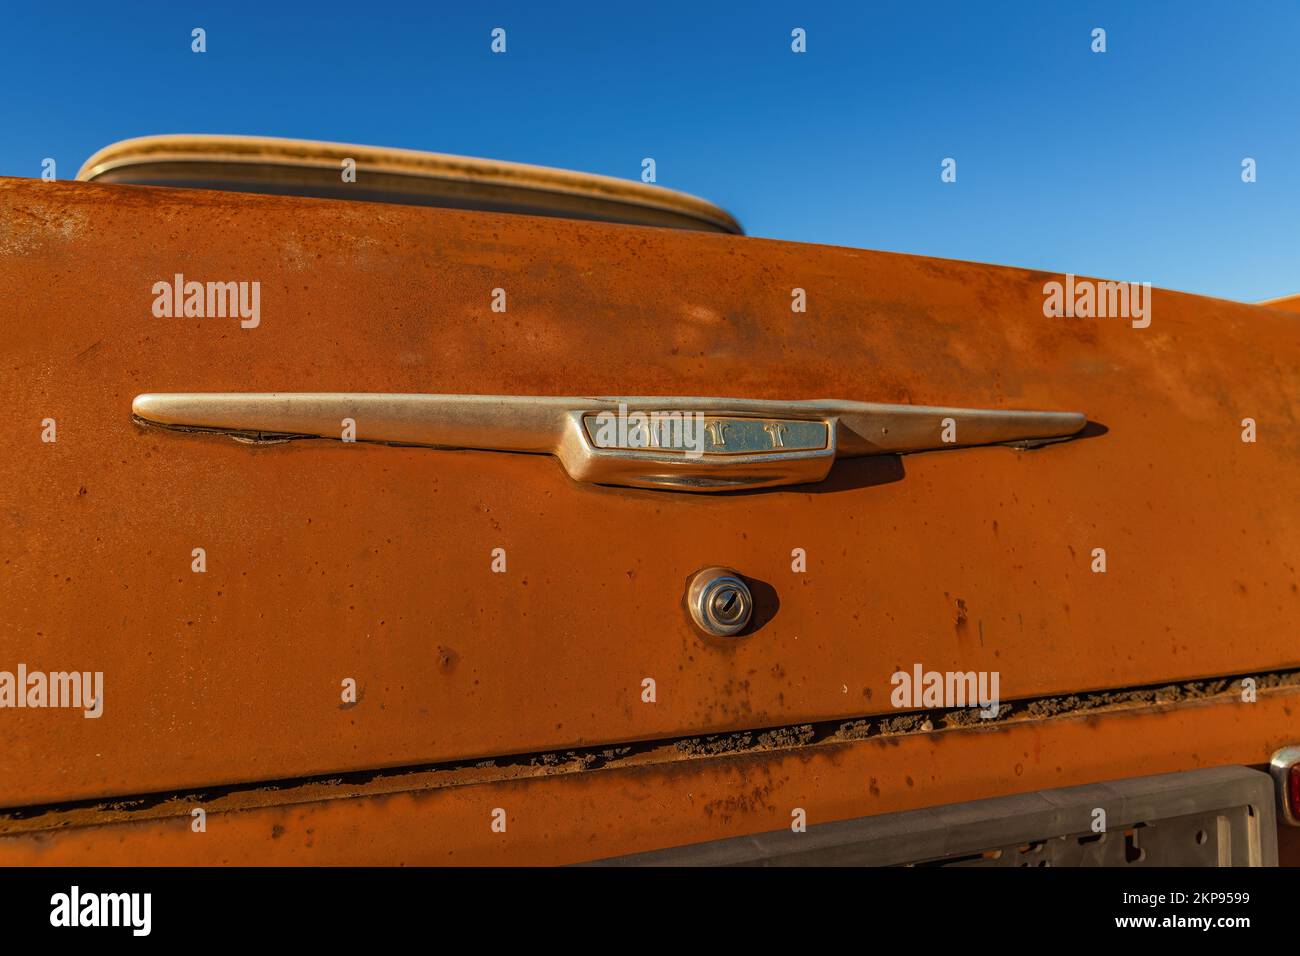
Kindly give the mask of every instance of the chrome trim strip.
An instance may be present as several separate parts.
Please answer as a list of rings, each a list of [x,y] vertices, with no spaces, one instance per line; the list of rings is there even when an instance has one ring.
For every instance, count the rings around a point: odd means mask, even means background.
[[[703,397],[552,397],[364,393],[167,393],[137,395],[132,412],[140,422],[171,428],[210,430],[259,436],[344,438],[345,419],[353,423],[351,439],[359,441],[556,455],[574,480],[637,487],[705,491],[748,489],[818,481],[825,477],[836,457],[899,454],[947,448],[1059,440],[1077,434],[1087,422],[1082,413],[967,409],[825,400],[791,402]],[[684,419],[692,441],[664,444],[639,422],[673,419]],[[591,428],[601,418],[616,425],[614,432],[599,440]]]

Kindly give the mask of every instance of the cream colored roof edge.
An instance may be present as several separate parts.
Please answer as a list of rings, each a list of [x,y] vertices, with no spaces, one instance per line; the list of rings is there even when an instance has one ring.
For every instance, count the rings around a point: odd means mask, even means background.
[[[1300,293],[1293,293],[1254,302],[1253,304],[1266,307],[1300,299]]]
[[[505,185],[608,200],[689,215],[738,233],[742,231],[738,222],[725,210],[696,196],[663,187],[601,175],[535,165],[394,148],[271,137],[212,134],[162,134],[125,139],[103,147],[84,162],[76,178],[87,182],[110,170],[148,162],[179,162],[282,163],[286,165],[336,169],[345,157],[356,160],[358,171],[373,171],[476,183]]]

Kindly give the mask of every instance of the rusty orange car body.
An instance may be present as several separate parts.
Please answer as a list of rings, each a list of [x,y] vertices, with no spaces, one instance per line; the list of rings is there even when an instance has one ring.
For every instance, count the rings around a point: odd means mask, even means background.
[[[0,179],[0,285],[6,306],[3,377],[0,666],[103,671],[104,716],[26,708],[0,711],[0,864],[573,863],[787,828],[795,807],[819,823],[1147,774],[1229,765],[1259,766],[1300,737],[1300,344],[1294,311],[1154,289],[1150,322],[1044,316],[1044,272],[681,229],[237,192]],[[145,427],[130,416],[134,396],[151,392],[332,392],[691,396],[1082,410],[1090,423],[1077,438],[1027,450],[993,446],[843,460],[819,483],[716,496],[576,483],[549,457],[317,440],[257,445]],[[941,671],[998,671],[1009,714],[988,722],[896,710],[890,676],[915,664]],[[735,568],[754,584],[758,627],[729,643],[701,639],[682,608],[686,579],[711,564]],[[259,280],[261,320],[155,317],[150,286],[179,272],[197,279]],[[807,312],[791,311],[793,288],[805,290]],[[1243,677],[1257,681],[1257,700],[1242,701]],[[496,288],[509,291],[504,313],[489,306]],[[57,422],[57,441],[41,442],[43,420]],[[357,699],[340,701],[340,681],[351,678]]]

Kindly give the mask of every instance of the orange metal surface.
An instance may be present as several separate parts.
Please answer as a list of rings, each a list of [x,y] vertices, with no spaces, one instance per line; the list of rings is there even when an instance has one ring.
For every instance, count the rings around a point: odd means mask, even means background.
[[[266,197],[0,179],[0,290],[4,298],[0,480],[6,494],[0,541],[0,668],[103,670],[105,716],[50,710],[0,710],[0,806],[14,806],[740,729],[889,711],[890,675],[898,669],[998,670],[1003,699],[1298,665],[1300,360],[1294,314],[1157,290],[1149,329],[1118,319],[1044,318],[1043,273],[856,250],[580,222]],[[822,485],[714,498],[575,485],[554,462],[529,456],[314,442],[254,448],[217,437],[144,431],[129,420],[131,398],[139,392],[224,390],[689,395],[1085,410],[1094,436],[1030,452],[986,448],[840,463]],[[1219,744],[1162,733],[1162,758],[1080,726],[1055,762],[1084,780],[1239,758],[1279,734],[1268,726],[1197,728]],[[680,607],[686,577],[711,564],[729,565],[768,586],[770,621],[727,647],[703,644]],[[854,769],[822,813],[828,817],[907,805],[901,748],[870,746],[859,764],[843,753],[815,758],[801,789],[846,760]],[[200,281],[261,281],[261,321],[155,318],[151,285],[178,273]],[[953,790],[953,800],[1011,784],[1012,744],[998,758],[979,756],[998,734],[959,744],[976,782]],[[648,772],[620,798],[691,836],[710,827],[649,799],[680,769]],[[374,806],[437,801],[451,829],[482,811],[468,790],[373,801]],[[575,795],[542,797],[570,810],[621,792],[599,782],[569,783]],[[311,812],[355,830],[363,804],[323,804]],[[551,828],[524,855],[576,859]],[[889,782],[890,801],[845,796],[872,776]],[[709,799],[749,801],[722,770]],[[612,853],[658,845],[647,835],[607,842]],[[400,848],[359,833],[371,861]],[[361,690],[356,705],[340,703],[340,681],[352,676]],[[808,313],[791,313],[791,288],[807,290]],[[1258,419],[1259,441],[1240,441],[1242,418]],[[57,419],[58,443],[40,442],[42,419]],[[1095,547],[1107,548],[1108,573],[1089,571]],[[508,573],[491,573],[492,549],[507,550]],[[508,312],[491,312],[492,289],[507,289]],[[193,548],[207,549],[207,573],[191,572]],[[807,573],[791,571],[791,549],[806,549]],[[643,678],[657,681],[657,702],[642,702]],[[939,761],[919,740],[907,760]],[[485,832],[474,859],[495,858]]]
[[[793,808],[805,809],[808,824],[1049,788],[1225,764],[1257,764],[1294,735],[1300,722],[1300,693],[1263,694],[1253,705],[1226,699],[1166,709],[1021,722],[992,730],[958,730],[735,756],[726,756],[367,795],[320,800],[320,793],[257,791],[226,798],[181,801],[142,811],[101,810],[102,822],[72,814],[0,825],[0,865],[505,865],[564,864],[789,827]],[[505,810],[506,832],[492,832],[493,810]],[[194,831],[192,809],[206,808],[205,831]],[[1292,851],[1294,833],[1281,834],[1285,854]]]
[[[1296,295],[1292,295],[1264,301],[1257,303],[1259,305],[1268,308],[1291,312],[1300,312],[1300,294]]]

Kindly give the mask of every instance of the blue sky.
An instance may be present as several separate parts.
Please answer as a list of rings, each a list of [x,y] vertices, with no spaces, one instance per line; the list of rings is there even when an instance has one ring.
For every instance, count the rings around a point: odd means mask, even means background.
[[[55,157],[60,178],[71,178],[92,151],[116,139],[162,132],[222,132],[314,138],[486,156],[639,179],[642,157],[655,157],[659,184],[704,196],[732,211],[752,235],[958,258],[1125,279],[1228,298],[1259,299],[1300,290],[1300,3],[835,2],[446,3],[126,3],[9,3],[0,26],[0,175],[39,176],[42,158]],[[490,30],[507,29],[507,54],[490,53]],[[190,30],[207,29],[208,53],[190,52]],[[1092,28],[1107,29],[1107,53],[1090,52]],[[808,53],[789,50],[793,27],[807,30]],[[944,157],[957,159],[957,183],[939,181]],[[1257,160],[1258,182],[1241,183],[1242,158]]]

